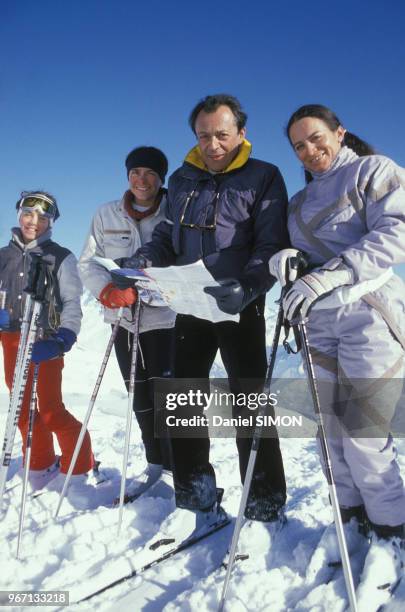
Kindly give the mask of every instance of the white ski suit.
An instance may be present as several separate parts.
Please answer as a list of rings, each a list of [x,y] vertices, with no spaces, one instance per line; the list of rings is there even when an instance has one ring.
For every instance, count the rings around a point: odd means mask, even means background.
[[[83,284],[97,300],[101,291],[111,280],[110,273],[93,260],[94,256],[116,259],[131,256],[144,244],[150,240],[154,229],[160,222],[166,219],[165,213],[167,199],[164,193],[158,210],[154,214],[136,222],[129,216],[125,209],[124,199],[109,202],[103,205],[96,211],[78,263],[79,274]],[[140,331],[142,332],[158,329],[173,328],[175,321],[175,314],[171,309],[163,307],[155,308],[142,304],[142,315],[140,321]],[[125,308],[121,326],[133,332],[132,314],[130,308]],[[109,323],[114,323],[116,316],[116,311],[106,308],[104,312],[104,320]]]
[[[405,494],[396,459],[396,450],[389,428],[403,385],[405,334],[405,288],[401,279],[393,274],[391,266],[405,261],[405,172],[389,159],[378,155],[359,157],[349,147],[343,147],[328,170],[313,177],[313,181],[291,199],[288,214],[288,226],[292,246],[305,252],[313,269],[339,256],[354,273],[354,284],[338,288],[315,303],[309,313],[307,328],[311,352],[320,392],[337,491],[340,505],[350,507],[364,504],[370,520],[375,524],[396,526],[405,522]]]
[[[161,465],[170,470],[170,453],[166,439],[154,437],[155,410],[154,393],[154,380],[169,376],[172,369],[172,343],[174,339],[173,331],[176,315],[169,307],[155,307],[141,303],[138,344],[139,348],[135,380],[135,393],[133,407],[142,435],[147,463]],[[126,208],[126,201],[133,202],[133,195],[127,191],[122,199],[106,203],[96,211],[78,265],[79,273],[85,287],[97,298],[102,290],[111,280],[110,273],[93,260],[93,256],[97,256],[114,259],[129,257],[135,253],[137,249],[150,240],[155,227],[167,218],[165,214],[167,199],[164,191],[158,209],[153,213],[139,220],[133,219]],[[118,333],[115,339],[114,344],[119,367],[125,384],[129,390],[132,345],[134,341],[134,323],[131,308],[125,308]],[[116,321],[117,309],[104,308],[104,319],[108,324]]]

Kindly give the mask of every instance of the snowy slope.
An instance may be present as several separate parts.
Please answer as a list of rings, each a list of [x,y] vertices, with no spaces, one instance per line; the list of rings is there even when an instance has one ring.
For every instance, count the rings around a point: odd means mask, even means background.
[[[69,590],[72,599],[80,596],[90,584],[96,586],[133,566],[134,551],[157,531],[161,522],[173,507],[173,499],[165,497],[145,497],[126,507],[120,537],[116,535],[117,510],[107,506],[118,491],[122,460],[126,407],[126,394],[115,360],[112,355],[89,426],[95,454],[112,478],[112,484],[99,488],[94,510],[78,511],[65,500],[58,521],[52,518],[58,499],[57,493],[50,493],[29,502],[23,539],[22,561],[15,558],[21,487],[17,487],[6,495],[0,530],[3,563],[0,579],[0,590]],[[339,569],[328,584],[305,586],[303,577],[310,557],[324,529],[332,519],[326,484],[320,469],[314,439],[285,439],[281,440],[289,494],[287,509],[288,522],[262,568],[247,563],[235,568],[230,587],[227,609],[236,612],[247,610],[309,610],[338,612],[346,607],[344,581]],[[216,610],[224,574],[219,568],[232,533],[231,525],[187,551],[87,603],[63,609],[94,610],[195,611]],[[103,324],[96,303],[88,299],[84,306],[83,330],[75,347],[66,358],[64,377],[64,396],[67,407],[81,419],[85,414],[109,335],[109,327]],[[212,443],[212,460],[216,470],[218,485],[225,488],[224,507],[231,516],[236,517],[241,491],[237,467],[238,463],[234,440],[216,438]],[[133,426],[128,477],[136,475],[144,466],[143,451],[138,430]],[[280,349],[277,375],[303,376],[298,357],[285,357]],[[7,394],[4,384],[0,379],[0,431],[2,436],[7,410]],[[268,343],[270,347],[275,314],[271,307],[267,309]],[[17,439],[10,475],[19,467],[20,443]],[[405,609],[405,588],[400,587],[398,607],[391,605],[390,610]],[[400,441],[401,467],[405,473],[405,444]],[[360,559],[354,559],[355,581],[361,572]],[[224,374],[219,360],[215,366],[215,375]]]

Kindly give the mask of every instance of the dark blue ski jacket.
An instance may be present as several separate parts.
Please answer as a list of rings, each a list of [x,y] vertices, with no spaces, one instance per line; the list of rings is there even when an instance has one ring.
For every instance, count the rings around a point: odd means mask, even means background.
[[[151,261],[153,266],[183,265],[195,262],[201,258],[207,268],[216,280],[235,277],[253,297],[266,293],[276,281],[269,273],[268,260],[273,254],[289,245],[286,222],[287,194],[283,179],[277,167],[269,163],[249,157],[251,146],[245,139],[237,156],[224,173],[211,174],[204,165],[197,146],[188,154],[183,165],[169,178],[167,220],[160,223],[154,230],[151,241],[137,251]]]

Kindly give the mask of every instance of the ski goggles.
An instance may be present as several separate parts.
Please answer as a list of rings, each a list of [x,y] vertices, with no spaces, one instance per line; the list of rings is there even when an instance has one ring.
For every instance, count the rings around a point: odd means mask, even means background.
[[[49,218],[54,219],[57,214],[57,207],[55,201],[43,194],[39,193],[31,193],[28,195],[24,195],[24,191],[19,204],[19,208],[24,210],[25,212],[29,212],[31,210],[36,210],[41,214]]]

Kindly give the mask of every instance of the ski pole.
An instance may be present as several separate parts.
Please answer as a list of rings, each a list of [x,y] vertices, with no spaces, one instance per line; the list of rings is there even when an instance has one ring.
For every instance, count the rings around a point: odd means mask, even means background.
[[[135,391],[135,382],[137,362],[139,335],[140,307],[141,301],[139,297],[135,303],[134,320],[133,344],[132,348],[130,372],[128,402],[124,451],[119,501],[119,513],[117,529],[117,536],[120,532],[123,515],[126,475],[128,460],[131,429],[133,407]]]
[[[350,608],[352,612],[357,612],[357,607],[355,591],[343,525],[332,469],[330,454],[322,416],[319,396],[307,334],[305,321],[301,317],[298,326],[304,358],[307,369],[309,383],[315,412],[317,419],[318,433],[328,486],[338,540],[346,588],[349,600]]]
[[[27,293],[20,333],[20,339],[17,352],[16,362],[13,375],[13,379],[10,402],[15,389],[17,378],[21,373],[22,369],[22,362],[29,329],[33,314],[32,312],[33,306],[33,295],[36,291],[36,287],[39,280],[41,260],[41,256],[37,255],[32,255],[27,280],[27,287],[23,290]]]
[[[222,612],[225,604],[231,574],[235,559],[238,542],[252,480],[259,446],[262,437],[262,433],[264,425],[257,425],[254,431],[249,459],[244,482],[239,509],[232,538],[226,575],[224,581],[218,611]],[[285,293],[285,288],[283,288],[281,293],[270,357],[263,392],[269,394],[280,336],[283,320],[283,312],[282,303]],[[265,416],[266,405],[260,407],[258,416]],[[259,422],[265,420],[261,419]]]
[[[33,315],[32,310],[34,305],[33,300],[33,296],[36,291],[40,275],[41,256],[37,255],[32,255],[27,280],[27,287],[23,290],[27,293],[20,333],[20,339],[17,352],[16,362],[13,375],[13,381],[10,399],[11,401],[17,382],[17,377],[21,374],[22,368],[22,363],[27,340],[28,333]]]
[[[1,506],[8,469],[11,459],[11,451],[13,444],[9,444],[12,438],[14,443],[13,429],[16,425],[15,421],[16,417],[15,412],[16,407],[13,398],[20,383],[20,374],[23,370],[22,366],[28,332],[32,316],[32,305],[31,295],[28,295],[25,305],[20,337],[17,352],[16,363],[13,374],[12,388],[10,394],[9,407],[3,440],[1,461],[0,466],[0,504]]]
[[[94,407],[99,390],[111,352],[119,327],[123,313],[123,307],[118,309],[117,316],[108,343],[102,362],[92,395],[90,401],[76,444],[62,490],[54,517],[56,519],[58,515],[70,481],[87,429],[88,423]]]
[[[10,404],[3,445],[3,449],[0,474],[0,507],[2,503],[8,468],[10,464],[16,431],[22,407],[25,389],[28,377],[31,360],[32,348],[36,335],[40,311],[42,305],[36,302],[34,305],[31,324],[27,335],[27,339],[20,367],[20,371],[15,378],[15,382],[14,389],[11,395]]]
[[[32,259],[28,279],[28,285],[25,291],[28,295],[24,312],[25,319],[22,325],[15,369],[14,370],[13,381],[6,427],[3,444],[0,468],[0,508],[2,504],[8,468],[11,461],[12,451],[16,432],[22,407],[25,389],[28,377],[31,360],[32,348],[36,337],[39,319],[48,286],[48,280],[46,270],[48,262],[40,257],[32,255]],[[32,300],[34,304],[31,310]]]
[[[33,435],[33,429],[35,418],[35,414],[37,398],[37,388],[39,364],[36,364],[34,370],[32,387],[30,404],[28,429],[26,443],[26,450],[24,464],[23,485],[21,501],[17,547],[17,551],[16,555],[17,559],[20,559],[20,546],[24,524],[27,493],[28,478],[31,460],[32,441]]]

